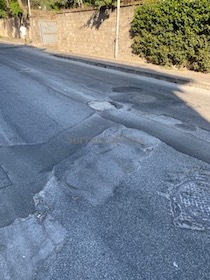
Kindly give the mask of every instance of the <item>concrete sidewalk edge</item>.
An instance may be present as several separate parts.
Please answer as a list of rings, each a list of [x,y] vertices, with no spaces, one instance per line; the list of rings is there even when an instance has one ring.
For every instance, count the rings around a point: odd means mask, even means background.
[[[203,89],[205,89],[210,90],[210,84],[202,82],[199,81],[194,79],[190,79],[187,77],[183,77],[176,75],[158,72],[159,71],[147,69],[143,67],[139,66],[131,66],[127,64],[122,64],[118,62],[113,62],[106,60],[102,60],[94,58],[83,57],[75,55],[61,53],[48,50],[47,52],[52,55],[56,57],[61,58],[68,59],[73,61],[85,63],[91,65],[100,67],[110,69],[121,71],[127,73],[135,74],[164,81],[177,84],[180,85],[185,85],[197,87]]]
[[[91,65],[109,69],[117,70],[123,72],[132,74],[136,74],[144,77],[153,78],[159,80],[177,84],[180,85],[184,85],[191,86],[203,89],[210,90],[210,80],[209,83],[184,76],[185,75],[181,76],[182,73],[179,75],[172,73],[168,73],[160,72],[157,70],[145,68],[143,65],[129,65],[128,62],[122,62],[124,63],[118,61],[114,62],[107,59],[98,58],[94,57],[95,58],[85,56],[81,56],[76,54],[72,54],[60,52],[53,49],[48,48],[42,49],[44,48],[31,44],[26,45],[29,47],[41,49],[47,53],[53,56],[60,58],[68,59],[73,61],[85,63]],[[25,45],[19,40],[16,41],[12,40],[6,40],[5,38],[1,38],[0,41],[10,44],[17,45]],[[205,74],[200,73],[204,76]],[[152,65],[149,66],[152,67]]]

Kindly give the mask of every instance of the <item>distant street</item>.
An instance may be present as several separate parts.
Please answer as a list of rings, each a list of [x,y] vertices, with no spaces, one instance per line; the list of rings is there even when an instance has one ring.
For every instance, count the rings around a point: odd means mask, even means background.
[[[210,280],[210,274],[210,91],[178,85],[58,58],[35,48],[1,44],[0,49],[0,256],[0,280],[81,280],[86,279],[97,280],[101,279],[132,280]]]

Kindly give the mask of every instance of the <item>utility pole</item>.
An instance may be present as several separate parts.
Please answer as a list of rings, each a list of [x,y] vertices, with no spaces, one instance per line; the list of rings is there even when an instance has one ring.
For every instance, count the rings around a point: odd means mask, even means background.
[[[120,16],[120,0],[117,0],[117,7],[116,22],[116,27],[115,42],[115,49],[114,56],[116,60],[118,57],[119,41],[119,32]]]
[[[28,0],[28,8],[29,18],[31,15],[31,5],[30,0]]]

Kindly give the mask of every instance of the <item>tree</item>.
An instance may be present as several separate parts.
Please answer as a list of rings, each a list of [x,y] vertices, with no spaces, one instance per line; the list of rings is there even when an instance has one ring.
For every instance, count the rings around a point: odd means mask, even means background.
[[[23,13],[23,11],[19,4],[16,0],[12,0],[9,4],[9,9],[11,16],[16,16],[21,17]]]
[[[27,15],[27,9],[23,4],[22,0],[17,0],[19,6],[23,12],[24,15]]]
[[[4,0],[0,0],[0,18],[2,18],[6,17],[7,13],[7,5],[5,1]]]

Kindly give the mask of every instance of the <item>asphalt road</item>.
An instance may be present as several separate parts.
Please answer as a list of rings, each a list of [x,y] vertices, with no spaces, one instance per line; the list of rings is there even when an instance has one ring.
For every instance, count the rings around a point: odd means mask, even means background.
[[[30,47],[1,44],[0,49],[0,256],[0,280],[64,280],[103,279],[206,280],[210,279],[210,128],[208,110],[209,92],[186,86],[181,86],[133,75],[58,58],[39,50]],[[203,115],[200,102],[207,106]],[[199,102],[190,103],[190,95]],[[189,95],[189,102],[184,101]]]

